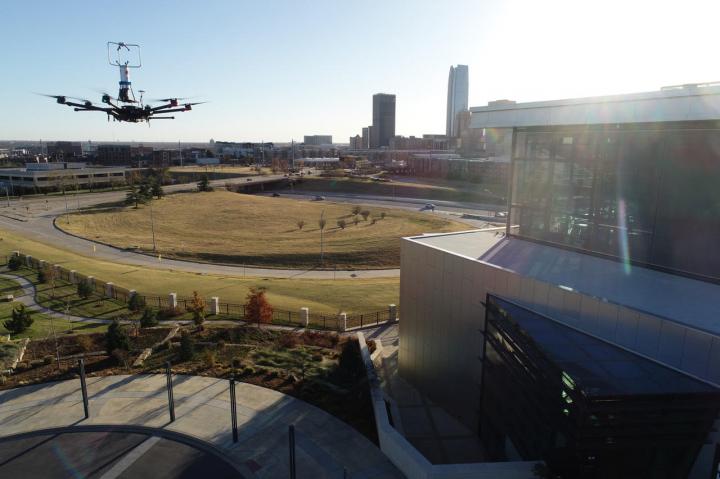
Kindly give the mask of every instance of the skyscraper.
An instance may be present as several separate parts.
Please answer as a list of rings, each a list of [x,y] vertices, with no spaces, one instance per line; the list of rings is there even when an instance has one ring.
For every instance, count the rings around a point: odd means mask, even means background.
[[[396,95],[378,93],[373,96],[373,121],[372,128],[370,132],[370,148],[386,147],[389,146],[390,139],[395,136],[395,113]]]
[[[467,65],[458,65],[454,67],[451,65],[449,74],[447,104],[446,135],[449,137],[457,137],[459,133],[457,122],[457,114],[462,111],[468,109],[469,74]]]

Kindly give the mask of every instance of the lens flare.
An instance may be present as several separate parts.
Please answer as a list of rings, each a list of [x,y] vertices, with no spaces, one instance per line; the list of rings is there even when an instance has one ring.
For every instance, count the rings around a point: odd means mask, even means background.
[[[621,198],[618,201],[618,240],[620,248],[620,256],[625,274],[629,275],[631,272],[631,268],[629,248],[627,222],[627,212],[625,200]]]

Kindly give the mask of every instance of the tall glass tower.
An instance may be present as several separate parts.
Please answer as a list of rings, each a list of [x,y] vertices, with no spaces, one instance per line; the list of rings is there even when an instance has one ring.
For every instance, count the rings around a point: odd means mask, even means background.
[[[448,86],[447,106],[446,135],[449,137],[457,137],[459,134],[457,120],[457,114],[461,111],[468,109],[469,74],[467,65],[450,66]]]

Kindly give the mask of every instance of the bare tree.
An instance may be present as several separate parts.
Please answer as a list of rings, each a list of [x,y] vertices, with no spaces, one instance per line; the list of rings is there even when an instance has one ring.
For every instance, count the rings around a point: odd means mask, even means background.
[[[305,225],[306,224],[304,220],[300,220],[295,224],[297,225],[299,230],[302,230]]]
[[[337,226],[342,229],[344,230],[346,226],[346,224],[345,220],[341,219],[337,221]]]

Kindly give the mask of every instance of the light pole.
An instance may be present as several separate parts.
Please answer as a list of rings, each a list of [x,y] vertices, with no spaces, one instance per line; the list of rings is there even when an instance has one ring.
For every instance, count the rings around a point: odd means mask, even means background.
[[[156,252],[157,248],[156,247],[156,243],[154,225],[154,216],[153,212],[152,199],[150,201],[150,206],[151,226],[152,235],[153,247],[153,252]]]
[[[322,267],[324,261],[323,240],[323,232],[325,225],[324,214],[324,210],[321,212],[321,216],[319,221],[320,233],[320,263]]]

